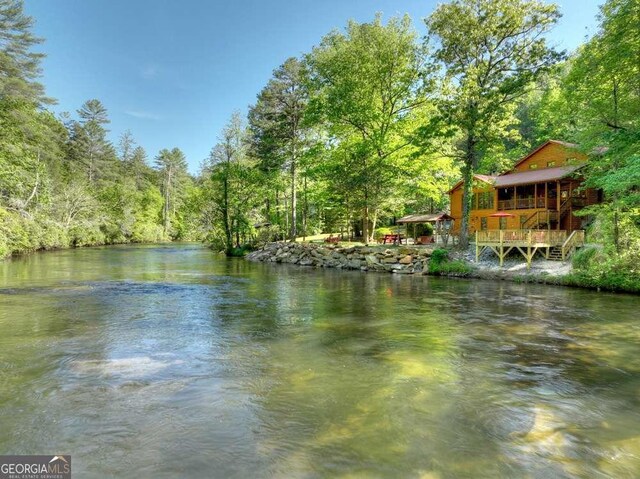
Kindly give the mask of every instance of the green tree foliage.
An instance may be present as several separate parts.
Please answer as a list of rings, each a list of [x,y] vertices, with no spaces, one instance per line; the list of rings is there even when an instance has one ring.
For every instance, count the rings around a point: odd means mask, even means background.
[[[161,150],[155,160],[156,167],[160,175],[162,186],[162,192],[164,200],[162,215],[165,235],[172,236],[171,232],[172,220],[176,218],[178,209],[181,204],[182,198],[182,192],[187,176],[187,166],[186,159],[182,151],[176,147],[171,150],[165,149]]]
[[[463,213],[459,243],[468,244],[468,225],[472,197],[471,192],[473,175],[481,165],[481,160],[516,131],[509,126],[514,123],[515,100],[527,92],[527,87],[559,60],[562,56],[547,46],[544,35],[551,29],[559,17],[557,5],[547,5],[531,0],[455,0],[438,7],[426,21],[430,35],[438,40],[439,46],[435,55],[444,68],[444,90],[439,103],[445,122],[457,130],[459,137],[457,144],[463,175]]]
[[[614,245],[617,255],[628,255],[633,250],[637,256],[628,264],[637,264],[640,252],[640,155],[640,0],[609,0],[601,7],[600,28],[597,34],[580,48],[565,79],[564,92],[568,102],[579,112],[577,118],[579,143],[592,157],[586,172],[588,185],[602,190],[605,198],[605,204],[591,209],[591,213],[596,212],[605,243]]]
[[[23,13],[23,2],[19,0],[0,0],[0,98],[15,98],[38,104],[42,102],[50,102],[50,100],[44,97],[44,87],[37,80],[40,75],[40,62],[45,55],[41,53],[32,52],[32,47],[41,43],[42,39],[35,37],[30,31],[33,24],[33,19]]]
[[[334,31],[323,38],[320,44],[308,56],[314,93],[312,104],[320,120],[326,122],[330,138],[329,147],[337,145],[329,172],[338,183],[334,193],[349,202],[349,209],[360,211],[363,222],[363,236],[371,241],[377,217],[387,201],[393,197],[393,192],[407,156],[405,152],[410,143],[406,127],[414,110],[424,103],[424,91],[428,85],[424,51],[417,43],[409,17],[393,18],[385,26],[378,15],[373,22],[361,24],[351,21],[344,32]]]
[[[290,238],[295,239],[298,232],[298,171],[300,167],[300,160],[308,146],[308,138],[304,123],[305,112],[308,102],[309,94],[305,80],[306,74],[304,65],[297,58],[289,58],[273,73],[273,77],[259,94],[257,103],[249,110],[249,119],[251,135],[251,145],[256,157],[260,159],[260,168],[267,173],[272,174],[284,169],[289,170],[290,192]]]
[[[249,133],[240,113],[235,112],[222,132],[218,142],[213,148],[204,170],[209,177],[206,182],[209,208],[207,212],[212,245],[222,248],[228,255],[233,255],[235,250],[240,248],[244,242],[248,241],[252,232],[252,222],[255,218],[255,210],[259,202],[260,189],[260,179],[264,178],[254,162],[247,156]]]
[[[70,157],[80,168],[84,168],[89,183],[93,183],[98,180],[109,178],[117,167],[115,164],[116,154],[112,144],[107,139],[108,130],[104,126],[110,122],[106,109],[99,100],[94,99],[86,101],[78,111],[80,120],[71,123],[69,147]]]
[[[137,146],[131,132],[125,132],[120,139],[118,153],[109,140],[106,127],[109,123],[107,110],[98,99],[89,100],[78,109],[76,120],[66,113],[60,120],[42,107],[47,100],[38,79],[42,54],[30,50],[41,41],[31,34],[32,19],[24,15],[21,0],[0,0],[0,256],[42,249],[133,241],[160,241],[172,238],[196,238],[200,231],[195,231],[196,223],[190,219],[199,216],[190,199],[195,196],[193,183],[186,171],[184,156],[176,149],[159,155],[164,159],[158,173],[148,165],[145,150]]]

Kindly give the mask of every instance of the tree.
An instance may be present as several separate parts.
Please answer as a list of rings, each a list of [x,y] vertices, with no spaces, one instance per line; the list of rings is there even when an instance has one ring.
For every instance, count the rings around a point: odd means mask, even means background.
[[[603,222],[610,225],[610,233],[606,235],[605,243],[612,243],[618,255],[634,245],[637,250],[640,246],[640,120],[640,0],[608,0],[601,8],[599,32],[581,48],[571,62],[571,68],[564,81],[564,93],[566,100],[577,111],[578,139],[581,147],[592,156],[585,172],[587,186],[601,189],[605,195],[605,204],[600,207],[592,208]]]
[[[32,102],[17,98],[0,99],[0,202],[23,214],[29,214],[28,210],[39,204],[42,199],[45,185],[59,168],[61,157],[61,148],[65,140],[64,128],[49,112],[39,110]]]
[[[252,135],[252,145],[255,155],[260,159],[263,170],[270,171],[277,169],[288,168],[290,173],[291,203],[290,213],[291,217],[291,228],[289,234],[292,241],[297,237],[297,179],[300,159],[305,145],[305,130],[303,122],[306,107],[308,103],[308,92],[305,81],[305,66],[295,58],[290,58],[273,73],[273,77],[259,94],[257,104],[250,109],[249,122]]]
[[[41,73],[40,63],[45,54],[32,52],[32,47],[42,43],[42,39],[35,37],[30,31],[33,25],[33,19],[23,13],[23,2],[19,0],[0,0],[0,98],[12,97],[29,101],[38,104],[44,102],[49,104],[53,101],[44,97],[44,87],[37,80]]]
[[[344,146],[337,149],[337,159],[343,166],[337,174],[344,175],[341,180],[347,178],[353,207],[360,209],[365,240],[370,242],[378,213],[387,199],[391,197],[401,168],[403,150],[411,143],[406,127],[414,109],[425,103],[425,93],[429,85],[429,69],[425,63],[426,55],[417,42],[409,17],[393,18],[384,26],[379,15],[372,22],[360,24],[353,21],[349,22],[345,33],[335,31],[324,37],[319,45],[306,57],[310,66],[313,95],[312,106],[317,115],[328,124],[330,136],[329,146],[335,146],[337,142],[345,142]]]
[[[114,161],[116,157],[113,146],[107,139],[107,129],[103,126],[110,122],[108,118],[107,111],[100,101],[96,99],[86,101],[77,112],[81,121],[73,121],[70,125],[70,135],[69,152],[71,159],[85,167],[88,181],[92,183],[107,174],[113,175],[115,167]],[[109,170],[108,166],[114,167]]]
[[[212,150],[205,170],[210,172],[210,182],[206,184],[209,194],[210,219],[214,243],[216,243],[217,231],[221,231],[221,244],[227,255],[234,255],[234,247],[240,247],[242,238],[246,237],[251,228],[249,216],[259,193],[257,178],[260,172],[247,156],[248,142],[246,127],[239,113],[235,112],[223,130],[217,143]]]
[[[132,160],[134,152],[136,148],[136,142],[130,130],[126,130],[125,132],[121,134],[118,145],[119,159],[125,164],[129,164]]]
[[[430,36],[439,40],[435,56],[445,69],[443,94],[439,104],[443,120],[459,132],[459,140],[457,147],[463,175],[463,213],[460,228],[460,246],[468,246],[468,226],[471,207],[473,175],[477,170],[484,155],[500,144],[504,138],[514,134],[515,130],[510,128],[514,121],[515,100],[525,93],[529,85],[553,66],[563,56],[546,45],[545,35],[557,21],[560,15],[556,5],[546,5],[534,0],[455,0],[450,3],[440,5],[426,21]]]
[[[170,236],[171,220],[174,215],[180,198],[180,186],[182,181],[187,175],[187,166],[186,159],[182,151],[176,147],[171,150],[165,149],[161,150],[155,160],[156,167],[161,175],[163,198],[164,196],[163,217],[164,232],[166,236]]]

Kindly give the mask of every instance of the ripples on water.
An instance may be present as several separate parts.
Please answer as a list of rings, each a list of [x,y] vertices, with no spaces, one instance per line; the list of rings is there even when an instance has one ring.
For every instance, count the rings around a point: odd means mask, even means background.
[[[0,264],[0,454],[71,453],[76,477],[346,477],[489,478],[638,477],[640,464],[640,332],[637,297],[538,286],[317,270],[222,259],[193,244],[83,249],[34,255]]]

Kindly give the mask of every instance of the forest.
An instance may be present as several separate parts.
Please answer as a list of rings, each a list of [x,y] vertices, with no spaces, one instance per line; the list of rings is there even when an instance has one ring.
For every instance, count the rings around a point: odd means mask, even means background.
[[[588,238],[602,247],[582,255],[585,269],[597,267],[597,274],[640,274],[640,0],[608,0],[602,5],[596,33],[573,52],[556,51],[546,38],[562,14],[557,5],[530,0],[455,0],[439,5],[425,20],[426,35],[419,35],[411,18],[375,16],[369,23],[348,22],[346,26],[327,33],[309,53],[282,61],[246,113],[239,110],[230,117],[196,175],[189,174],[184,153],[170,145],[158,152],[145,152],[128,130],[113,144],[109,139],[109,113],[99,99],[89,99],[72,114],[55,115],[40,79],[42,54],[33,51],[43,40],[32,35],[33,19],[24,14],[21,0],[0,0],[0,257],[37,250],[90,245],[181,240],[204,240],[217,250],[235,256],[263,241],[302,238],[320,233],[338,232],[372,242],[377,231],[407,213],[446,211],[450,186],[463,177],[468,217],[473,174],[505,172],[525,153],[550,138],[574,143],[591,157],[585,172],[586,185],[603,191],[605,202],[585,212],[593,217]],[[463,233],[459,243],[464,247],[469,240]]]

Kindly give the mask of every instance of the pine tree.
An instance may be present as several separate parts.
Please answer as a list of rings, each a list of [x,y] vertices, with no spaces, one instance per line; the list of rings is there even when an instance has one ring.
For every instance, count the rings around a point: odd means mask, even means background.
[[[53,101],[44,97],[44,86],[37,81],[41,74],[40,63],[43,58],[44,54],[31,51],[34,46],[42,43],[42,39],[34,36],[30,31],[34,23],[32,18],[23,13],[23,0],[0,0],[0,99],[9,97],[22,99],[37,103],[49,103]]]

